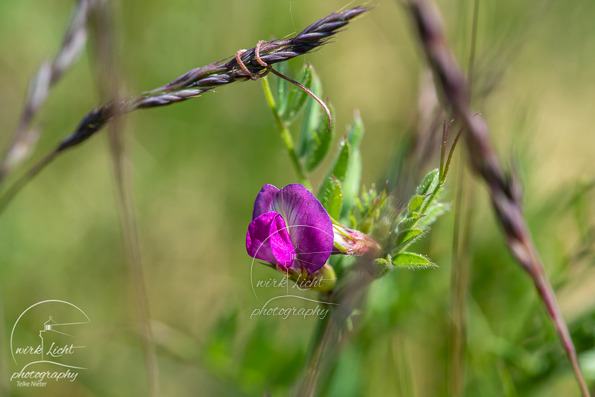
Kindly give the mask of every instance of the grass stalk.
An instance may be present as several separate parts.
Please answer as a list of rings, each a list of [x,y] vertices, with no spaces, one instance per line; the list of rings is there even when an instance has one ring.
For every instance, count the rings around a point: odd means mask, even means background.
[[[72,13],[70,21],[59,50],[52,60],[42,62],[35,76],[31,79],[25,102],[18,125],[11,139],[0,160],[0,192],[5,179],[16,166],[28,157],[39,137],[41,130],[31,127],[37,114],[45,102],[51,89],[76,62],[79,58],[85,46],[87,39],[87,31],[88,21],[98,5],[99,0],[79,0]]]
[[[133,287],[135,304],[138,321],[138,331],[141,339],[143,354],[151,397],[159,396],[159,375],[156,350],[153,338],[150,320],[150,314],[143,263],[139,241],[137,222],[131,184],[130,171],[126,157],[126,148],[121,121],[115,114],[116,121],[109,124],[108,134],[110,155],[114,176],[116,203],[122,230],[129,268],[130,281]],[[118,72],[114,42],[114,25],[112,4],[105,4],[97,9],[95,44],[95,48],[99,62],[99,67],[96,73],[99,89],[103,97],[118,97],[120,85],[120,77]]]
[[[452,310],[451,337],[451,397],[463,397],[465,393],[465,380],[467,332],[467,319],[466,315],[467,297],[469,287],[471,254],[469,241],[471,233],[471,225],[474,197],[472,186],[466,186],[466,176],[463,155],[460,156],[456,198],[455,217],[453,232],[452,264],[451,277],[451,306]],[[479,9],[479,0],[474,0],[473,14],[467,78],[467,82],[471,96],[475,59]],[[458,140],[464,130],[462,128],[456,138]],[[449,165],[452,157],[452,152],[448,160]],[[467,189],[468,195],[464,194]]]
[[[218,87],[240,81],[250,80],[253,76],[264,77],[269,67],[274,64],[286,61],[311,52],[327,44],[334,35],[343,30],[350,22],[371,8],[359,6],[333,13],[313,23],[293,38],[272,40],[260,44],[260,60],[269,66],[263,66],[256,57],[256,46],[242,53],[240,59],[249,74],[240,67],[235,56],[198,68],[193,69],[175,79],[162,87],[146,92],[131,100],[112,100],[95,108],[84,117],[75,131],[64,139],[54,150],[25,174],[31,176],[18,181],[9,189],[9,193],[0,197],[0,214],[9,202],[32,177],[39,172],[55,157],[68,149],[74,148],[89,139],[111,122],[115,118],[139,109],[165,106],[195,98]],[[289,142],[290,135],[282,133],[284,140]]]
[[[463,74],[448,45],[436,6],[428,0],[410,0],[407,4],[419,37],[421,46],[433,70],[442,92],[456,117],[461,121],[466,132],[465,138],[472,168],[486,184],[490,193],[492,204],[502,228],[509,250],[518,263],[532,279],[574,372],[582,397],[589,397],[589,390],[580,369],[575,348],[567,326],[563,318],[553,290],[545,273],[541,259],[531,237],[522,209],[522,196],[520,184],[514,175],[503,171],[499,158],[492,144],[487,125],[481,117],[474,117],[470,109],[469,100],[469,89]]]

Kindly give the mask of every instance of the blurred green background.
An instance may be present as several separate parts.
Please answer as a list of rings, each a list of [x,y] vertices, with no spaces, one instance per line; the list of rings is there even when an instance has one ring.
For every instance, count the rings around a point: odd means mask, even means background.
[[[245,253],[245,236],[256,194],[266,182],[280,187],[297,181],[263,97],[260,81],[229,85],[192,100],[164,108],[139,111],[127,116],[123,125],[129,138],[133,188],[150,309],[158,353],[162,395],[237,396],[288,395],[301,370],[314,319],[249,317],[263,303],[253,296],[250,281],[251,258]],[[4,325],[0,343],[4,373],[0,381],[16,396],[141,396],[149,394],[130,278],[117,211],[107,136],[104,132],[57,159],[24,189],[0,218],[0,274]],[[495,143],[506,161],[515,155],[523,180],[528,221],[580,353],[585,375],[592,385],[595,380],[595,292],[593,195],[589,187],[595,173],[595,130],[592,118],[595,107],[595,1],[581,0],[570,3],[509,0],[479,3],[474,109],[487,117]],[[451,259],[454,213],[443,216],[417,250],[431,256],[441,268],[429,271],[396,271],[373,285],[355,336],[346,344],[323,383],[323,396],[451,396]],[[579,396],[572,373],[528,277],[510,259],[482,186],[467,179],[467,187],[474,192],[470,242],[466,250],[472,259],[467,307],[466,396]],[[396,1],[380,0],[376,9],[353,23],[321,50],[290,62],[295,74],[305,62],[312,62],[336,111],[337,142],[357,107],[367,129],[361,148],[364,168],[362,183],[382,183],[391,176],[394,187],[419,117],[419,87],[424,65],[406,13]],[[219,60],[262,41],[299,31],[316,20],[345,6],[342,1],[133,0],[117,3],[118,39],[121,73],[131,95],[163,85],[188,70]],[[17,317],[30,306],[45,299],[62,299],[81,307],[92,321],[85,329],[87,367],[75,381],[48,385],[48,389],[20,388],[5,375],[18,369],[10,358],[9,336]],[[42,60],[58,51],[73,1],[1,0],[0,5],[0,147],[5,147],[16,127],[29,80]],[[35,124],[44,131],[32,157],[12,176],[11,181],[73,131],[82,117],[99,102],[93,55],[87,52],[51,93]],[[452,46],[463,66],[469,58],[473,1],[439,1]],[[276,274],[256,265],[253,277],[267,280]],[[325,174],[329,159],[312,176],[316,188]],[[437,166],[438,157],[431,157],[419,174]],[[457,180],[455,170],[450,180],[452,200]]]

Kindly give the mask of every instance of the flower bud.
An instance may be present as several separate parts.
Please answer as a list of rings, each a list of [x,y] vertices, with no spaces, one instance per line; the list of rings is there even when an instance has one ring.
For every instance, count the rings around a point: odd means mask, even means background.
[[[332,254],[338,254],[354,256],[358,256],[369,255],[375,257],[379,257],[382,253],[382,249],[378,243],[370,237],[360,231],[349,229],[339,224],[335,223],[333,224],[334,242],[334,246]]]

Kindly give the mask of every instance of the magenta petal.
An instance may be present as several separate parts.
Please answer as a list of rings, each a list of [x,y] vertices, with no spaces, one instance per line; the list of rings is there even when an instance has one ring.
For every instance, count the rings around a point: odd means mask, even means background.
[[[263,186],[261,190],[258,194],[254,204],[253,215],[253,220],[257,218],[263,214],[271,211],[271,206],[274,198],[280,190],[272,185],[267,184]]]
[[[275,258],[280,265],[286,268],[293,267],[294,260],[296,257],[296,252],[292,244],[287,227],[282,217],[278,213],[271,224],[270,233],[270,245],[272,253]]]
[[[333,250],[333,232],[332,223],[328,214],[321,204],[312,193],[303,186],[298,184],[292,184],[283,188],[275,195],[271,209],[281,215],[287,226],[292,243],[298,259],[310,274],[323,267]]]
[[[296,253],[292,245],[285,223],[280,215],[274,212],[268,212],[261,215],[249,224],[246,240],[246,248],[249,255],[254,258],[263,260],[274,264],[278,264],[284,267],[292,267]]]
[[[262,215],[252,221],[249,226],[246,238],[246,248],[248,253],[251,257],[269,262],[274,263],[275,261],[270,245],[269,233],[271,225],[273,222],[275,217],[280,216],[273,212],[269,212]]]

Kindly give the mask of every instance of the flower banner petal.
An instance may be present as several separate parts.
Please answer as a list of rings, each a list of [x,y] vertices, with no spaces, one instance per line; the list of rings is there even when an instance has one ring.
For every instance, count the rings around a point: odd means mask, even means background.
[[[263,186],[261,190],[258,194],[254,204],[253,215],[252,219],[254,220],[263,214],[271,211],[271,206],[274,199],[278,193],[279,189],[272,185],[268,184]]]
[[[278,191],[272,203],[271,210],[280,214],[286,223],[293,246],[297,254],[297,258],[310,274],[323,267],[333,250],[333,232],[332,223],[328,214],[322,205],[310,191],[300,184],[291,184]]]

